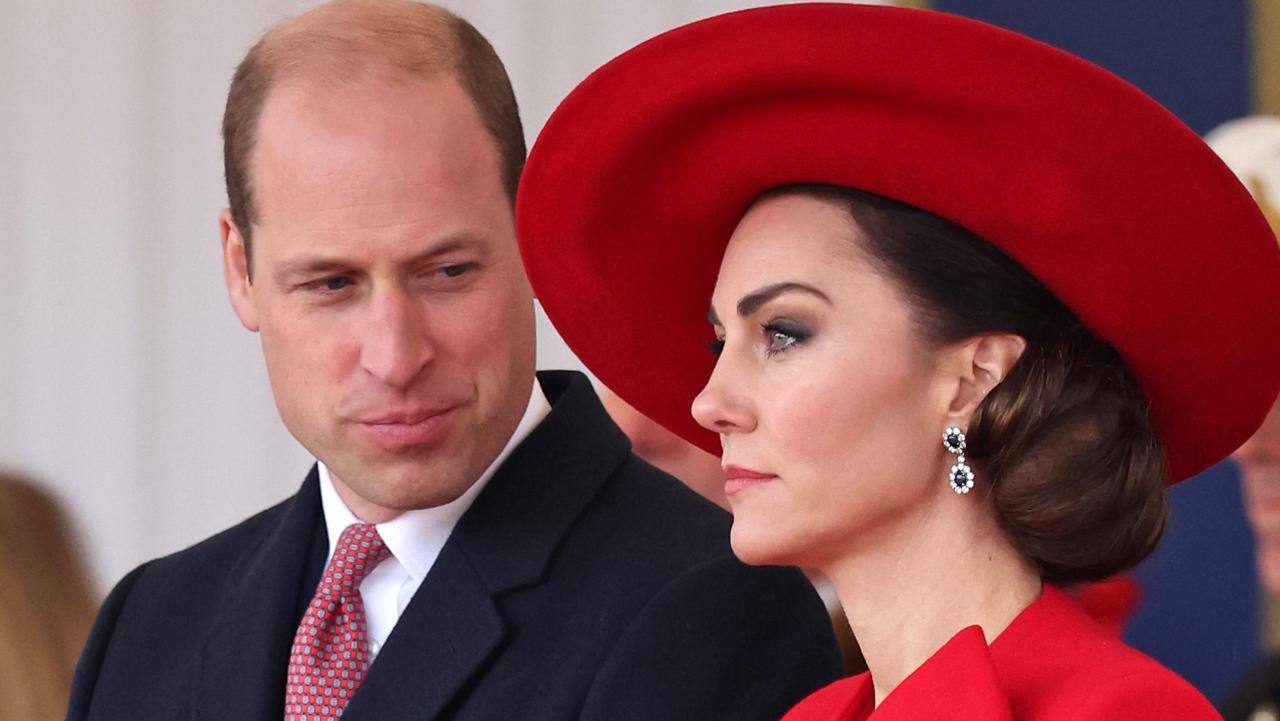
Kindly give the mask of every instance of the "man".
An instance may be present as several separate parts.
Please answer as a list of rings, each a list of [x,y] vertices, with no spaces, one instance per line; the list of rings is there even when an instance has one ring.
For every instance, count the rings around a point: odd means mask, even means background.
[[[1260,429],[1232,455],[1240,471],[1246,513],[1256,540],[1255,552],[1258,576],[1267,603],[1272,606],[1266,636],[1266,655],[1250,668],[1223,700],[1220,710],[1226,721],[1245,721],[1249,719],[1273,719],[1280,715],[1280,655],[1275,648],[1278,635],[1275,606],[1280,596],[1280,402],[1278,398]],[[1233,120],[1215,129],[1205,138],[1253,192],[1263,212],[1280,240],[1280,117],[1258,115]]]
[[[319,461],[296,496],[192,548],[144,565],[122,580],[105,603],[78,669],[69,712],[70,719],[496,719],[776,719],[793,702],[836,675],[840,662],[821,604],[797,572],[743,567],[729,554],[727,517],[674,480],[635,458],[580,374],[534,374],[533,302],[514,238],[512,204],[525,151],[510,84],[491,47],[466,23],[438,8],[390,0],[328,4],[280,24],[252,49],[232,80],[224,123],[229,208],[221,217],[224,270],[233,308],[246,327],[259,333],[277,406],[288,429]]]

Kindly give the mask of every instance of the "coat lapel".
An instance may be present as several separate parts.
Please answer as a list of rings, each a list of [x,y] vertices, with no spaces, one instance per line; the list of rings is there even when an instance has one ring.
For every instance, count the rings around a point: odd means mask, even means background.
[[[448,717],[462,689],[500,652],[508,631],[498,603],[504,593],[539,582],[567,530],[630,450],[629,442],[610,420],[584,375],[571,373],[539,373],[539,379],[553,409],[508,458],[456,527],[436,562],[395,627],[342,717],[348,721],[405,718],[427,720]]]
[[[281,520],[260,544],[255,545],[234,573],[238,579],[205,643],[195,685],[195,718],[203,720],[278,721],[282,716],[289,652],[301,611],[314,588],[327,550],[320,508],[317,473],[314,467],[299,493],[286,502]]]
[[[999,680],[988,645],[980,627],[970,626],[960,631],[922,665],[899,684],[869,716],[875,721],[918,721],[922,719],[944,717],[964,720],[1013,721],[1009,699]],[[864,693],[874,693],[867,682]],[[863,702],[860,708],[869,709],[871,705]]]
[[[508,591],[539,582],[564,534],[630,450],[629,442],[609,419],[584,375],[568,373],[543,373],[538,376],[553,407],[550,414],[510,456],[459,523],[424,582],[404,612],[342,717],[350,721],[411,717],[424,720],[442,717],[463,688],[500,650],[508,631],[497,600]],[[315,469],[297,495],[286,504],[280,524],[244,559],[237,573],[239,580],[207,640],[196,679],[196,718],[201,720],[278,721],[282,715],[289,651],[297,624],[321,572],[327,548]]]
[[[450,543],[460,545],[489,589],[497,595],[540,581],[568,530],[631,451],[630,441],[608,416],[586,377],[577,372],[540,372],[538,378],[553,410],[511,454],[456,528]]]
[[[447,546],[404,612],[343,715],[349,721],[371,721],[393,718],[433,719],[440,714],[469,679],[501,645],[506,633],[506,627],[487,589],[456,546]]]

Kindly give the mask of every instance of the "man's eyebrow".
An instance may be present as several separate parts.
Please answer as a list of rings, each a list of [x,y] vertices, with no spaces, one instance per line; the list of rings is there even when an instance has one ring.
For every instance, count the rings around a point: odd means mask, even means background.
[[[317,275],[351,269],[351,265],[339,259],[331,258],[315,257],[317,258],[301,258],[283,263],[275,269],[274,276],[278,278],[285,278],[299,276]]]
[[[285,262],[276,268],[273,277],[281,282],[293,278],[344,272],[350,272],[357,264],[339,257],[316,256],[299,258]],[[436,257],[482,245],[477,235],[461,234],[446,238],[416,254],[407,260],[408,264],[415,265]]]
[[[742,297],[737,304],[737,312],[740,317],[750,316],[766,303],[781,295],[792,292],[802,292],[816,297],[833,306],[831,299],[819,289],[799,282],[781,282],[758,289]],[[709,307],[707,313],[707,321],[713,325],[723,325],[713,307]]]

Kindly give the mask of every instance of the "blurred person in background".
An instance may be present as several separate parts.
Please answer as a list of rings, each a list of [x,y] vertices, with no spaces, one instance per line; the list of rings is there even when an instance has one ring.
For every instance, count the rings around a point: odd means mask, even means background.
[[[25,478],[0,471],[0,721],[53,721],[63,718],[76,660],[87,636],[98,602],[71,525],[60,503],[52,495]]]
[[[1276,650],[1275,605],[1280,598],[1280,403],[1279,399],[1257,432],[1231,456],[1240,470],[1246,513],[1255,536],[1257,570],[1269,609],[1263,614],[1267,626],[1259,631],[1265,636],[1267,655],[1251,668],[1223,700],[1221,710],[1226,721],[1276,721],[1280,716],[1280,654]],[[1225,123],[1207,135],[1206,140],[1248,187],[1280,240],[1280,116],[1250,116]]]
[[[337,716],[348,721],[414,719],[730,719],[772,721],[793,701],[839,673],[839,655],[819,599],[796,570],[750,568],[734,558],[727,541],[729,516],[634,456],[582,373],[535,372],[534,307],[514,233],[513,204],[526,150],[514,95],[502,63],[474,26],[438,7],[402,0],[354,0],[323,4],[274,27],[251,49],[232,80],[223,121],[228,207],[220,216],[223,271],[233,310],[247,330],[258,332],[277,409],[290,432],[318,460],[294,497],[192,548],[142,565],[119,582],[102,608],[76,674],[68,718],[106,721],[196,718],[273,721]]]

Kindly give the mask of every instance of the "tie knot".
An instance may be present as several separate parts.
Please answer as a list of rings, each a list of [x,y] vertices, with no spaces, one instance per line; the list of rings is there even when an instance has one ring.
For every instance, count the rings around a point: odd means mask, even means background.
[[[325,571],[320,590],[332,593],[338,598],[347,597],[375,567],[390,555],[390,551],[382,540],[375,526],[363,523],[356,523],[350,525],[343,530],[335,547],[334,553]]]

